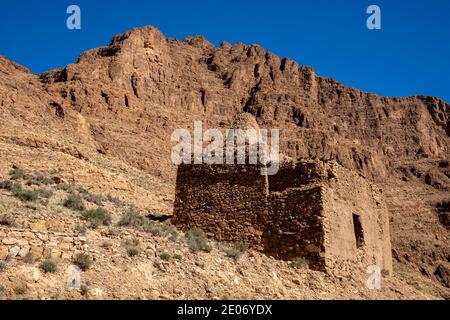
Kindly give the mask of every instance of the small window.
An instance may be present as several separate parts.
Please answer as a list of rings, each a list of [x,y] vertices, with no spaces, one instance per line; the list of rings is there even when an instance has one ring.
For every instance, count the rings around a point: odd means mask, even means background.
[[[364,244],[364,235],[361,221],[361,217],[357,213],[353,213],[352,215],[353,219],[354,232],[356,241],[356,246],[357,248],[361,248]]]

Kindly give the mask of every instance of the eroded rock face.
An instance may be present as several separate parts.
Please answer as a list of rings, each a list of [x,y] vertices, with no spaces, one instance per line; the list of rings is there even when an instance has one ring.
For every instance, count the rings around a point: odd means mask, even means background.
[[[350,170],[354,170],[384,186],[390,207],[393,247],[409,254],[410,262],[400,254],[399,259],[403,263],[434,265],[449,256],[445,229],[439,222],[434,210],[436,203],[449,200],[450,177],[446,169],[437,165],[450,159],[450,105],[436,98],[423,96],[400,98],[381,97],[339,84],[334,80],[318,76],[311,67],[301,66],[289,59],[282,59],[256,45],[222,43],[218,48],[201,37],[189,37],[182,41],[166,38],[154,27],[142,27],[114,37],[109,46],[92,49],[82,54],[74,64],[36,76],[6,58],[0,57],[0,166],[7,169],[11,164],[56,172],[66,181],[76,181],[92,189],[130,199],[142,208],[168,213],[172,211],[176,168],[170,161],[171,142],[169,137],[175,128],[192,128],[194,120],[204,120],[204,127],[231,127],[235,115],[244,111],[254,115],[260,128],[280,128],[280,151],[293,159],[334,160]],[[411,239],[417,240],[419,233],[420,239],[418,249],[411,249]],[[412,207],[417,208],[413,219],[409,219]],[[401,204],[407,199],[408,208]]]

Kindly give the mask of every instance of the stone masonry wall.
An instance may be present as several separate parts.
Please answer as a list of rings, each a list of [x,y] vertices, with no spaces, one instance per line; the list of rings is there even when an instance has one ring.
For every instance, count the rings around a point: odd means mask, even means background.
[[[251,247],[259,250],[263,250],[262,235],[267,219],[268,184],[267,177],[260,174],[260,167],[256,165],[185,165],[179,165],[177,177],[176,197],[172,222],[185,230],[194,227],[202,228],[208,235],[220,241],[242,241]]]
[[[324,253],[325,249],[323,245],[324,234],[323,225],[323,206],[321,198],[321,186],[314,186],[302,189],[298,188],[288,189],[282,192],[271,193],[269,199],[269,215],[271,218],[266,227],[266,231],[264,235],[265,251],[270,255],[282,260],[291,260],[297,257],[306,257],[311,267],[318,270],[324,270]]]
[[[36,258],[51,257],[56,258],[60,258],[64,260],[71,260],[76,253],[89,250],[84,236],[79,236],[66,232],[62,232],[32,229],[27,228],[0,227],[0,260],[16,258],[24,258],[29,252]]]

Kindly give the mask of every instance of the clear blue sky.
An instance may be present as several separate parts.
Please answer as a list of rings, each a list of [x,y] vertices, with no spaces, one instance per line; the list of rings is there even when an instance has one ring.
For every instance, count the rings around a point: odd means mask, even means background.
[[[111,36],[139,26],[155,25],[167,36],[182,39],[188,35],[202,35],[217,46],[223,40],[233,43],[240,41],[247,44],[258,43],[266,49],[282,57],[288,57],[303,65],[310,65],[321,75],[334,78],[346,85],[382,95],[396,96],[419,95],[433,95],[450,102],[450,0],[377,0],[369,1],[363,0],[261,1],[230,0],[188,1],[117,0],[111,1],[58,0],[52,1],[5,1],[0,4],[0,53],[38,73],[74,62],[79,53],[91,48],[108,44]],[[66,28],[66,7],[72,3],[81,6],[82,30],[70,31]],[[367,30],[366,25],[366,9],[371,3],[381,6],[382,20],[382,30]]]

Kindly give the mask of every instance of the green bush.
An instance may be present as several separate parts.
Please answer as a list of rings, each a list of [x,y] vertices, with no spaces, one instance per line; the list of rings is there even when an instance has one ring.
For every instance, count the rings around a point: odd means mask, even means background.
[[[198,228],[193,228],[189,230],[188,230],[185,235],[187,242],[190,248],[193,252],[202,251],[206,252],[210,252],[212,249],[211,245],[208,242],[205,235],[204,231]]]
[[[80,269],[84,271],[88,270],[91,266],[93,262],[91,258],[88,254],[84,253],[78,253],[75,257],[73,263],[79,267]]]
[[[229,245],[225,247],[224,251],[228,257],[231,257],[237,259],[246,251],[247,247],[245,244],[239,241],[238,241],[232,244],[229,244]]]
[[[48,258],[42,262],[39,267],[42,270],[46,273],[55,273],[57,270],[57,264],[55,260],[51,258]]]
[[[82,212],[82,218],[90,223],[91,227],[95,228],[101,225],[106,225],[104,226],[110,225],[112,220],[111,216],[106,209],[102,208],[103,207],[99,207],[95,209],[92,209]]]
[[[78,211],[82,211],[86,209],[85,208],[83,201],[79,195],[77,194],[69,194],[65,201],[64,202],[64,206],[70,209]]]

